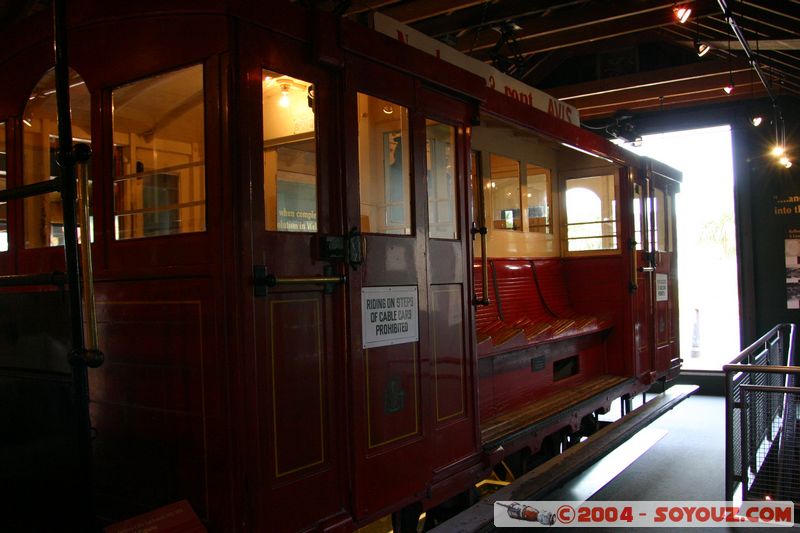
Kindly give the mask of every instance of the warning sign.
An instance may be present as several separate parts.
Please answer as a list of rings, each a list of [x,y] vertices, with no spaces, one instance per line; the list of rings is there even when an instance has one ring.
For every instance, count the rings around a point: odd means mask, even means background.
[[[668,301],[668,276],[665,274],[660,274],[656,273],[656,302],[664,301]]]
[[[392,287],[362,287],[362,318],[363,348],[370,348],[419,341],[417,286],[394,286]]]

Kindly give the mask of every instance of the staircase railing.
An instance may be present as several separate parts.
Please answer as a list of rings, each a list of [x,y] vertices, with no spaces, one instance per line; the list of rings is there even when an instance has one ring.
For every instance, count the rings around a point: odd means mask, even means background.
[[[741,499],[774,499],[797,501],[800,494],[800,470],[798,466],[798,437],[797,403],[800,398],[800,387],[797,387],[800,371],[795,359],[795,324],[779,324],[739,354],[731,363],[723,366],[726,383],[726,498],[733,500],[737,491],[741,488]]]

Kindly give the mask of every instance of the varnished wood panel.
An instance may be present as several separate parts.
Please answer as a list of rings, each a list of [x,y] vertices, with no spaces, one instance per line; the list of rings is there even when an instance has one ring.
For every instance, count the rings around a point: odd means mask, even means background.
[[[323,464],[325,460],[323,368],[321,305],[320,296],[310,297],[305,295],[299,298],[283,297],[270,301],[269,326],[269,347],[272,381],[272,405],[275,477],[279,478]]]
[[[462,290],[461,284],[431,286],[431,339],[435,386],[436,418],[438,423],[465,414],[465,358]]]
[[[393,346],[386,346],[365,350],[365,357],[367,384],[368,447],[373,448],[401,440],[418,434],[420,430],[419,404],[418,343],[406,343]]]
[[[91,411],[93,425],[96,429],[95,454],[99,499],[104,509],[112,515],[117,507],[129,510],[132,501],[143,510],[188,497],[199,514],[203,517],[209,508],[207,423],[204,386],[203,305],[201,301],[127,301],[98,301],[98,328],[106,358],[104,365],[90,373]]]

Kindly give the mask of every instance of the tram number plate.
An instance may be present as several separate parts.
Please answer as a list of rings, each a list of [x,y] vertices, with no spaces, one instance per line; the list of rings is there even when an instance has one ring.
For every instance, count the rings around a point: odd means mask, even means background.
[[[363,287],[361,300],[362,306],[362,320],[363,348],[369,348],[413,342],[419,341],[418,324],[418,295],[416,286],[392,286],[388,287]]]

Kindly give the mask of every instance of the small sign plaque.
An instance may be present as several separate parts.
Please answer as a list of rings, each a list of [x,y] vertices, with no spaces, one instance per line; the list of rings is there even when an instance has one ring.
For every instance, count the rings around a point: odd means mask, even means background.
[[[665,274],[656,273],[656,302],[664,301],[668,301],[668,276]]]
[[[362,318],[363,348],[369,348],[413,342],[419,341],[418,324],[418,295],[416,286],[394,286],[390,287],[362,287]]]

